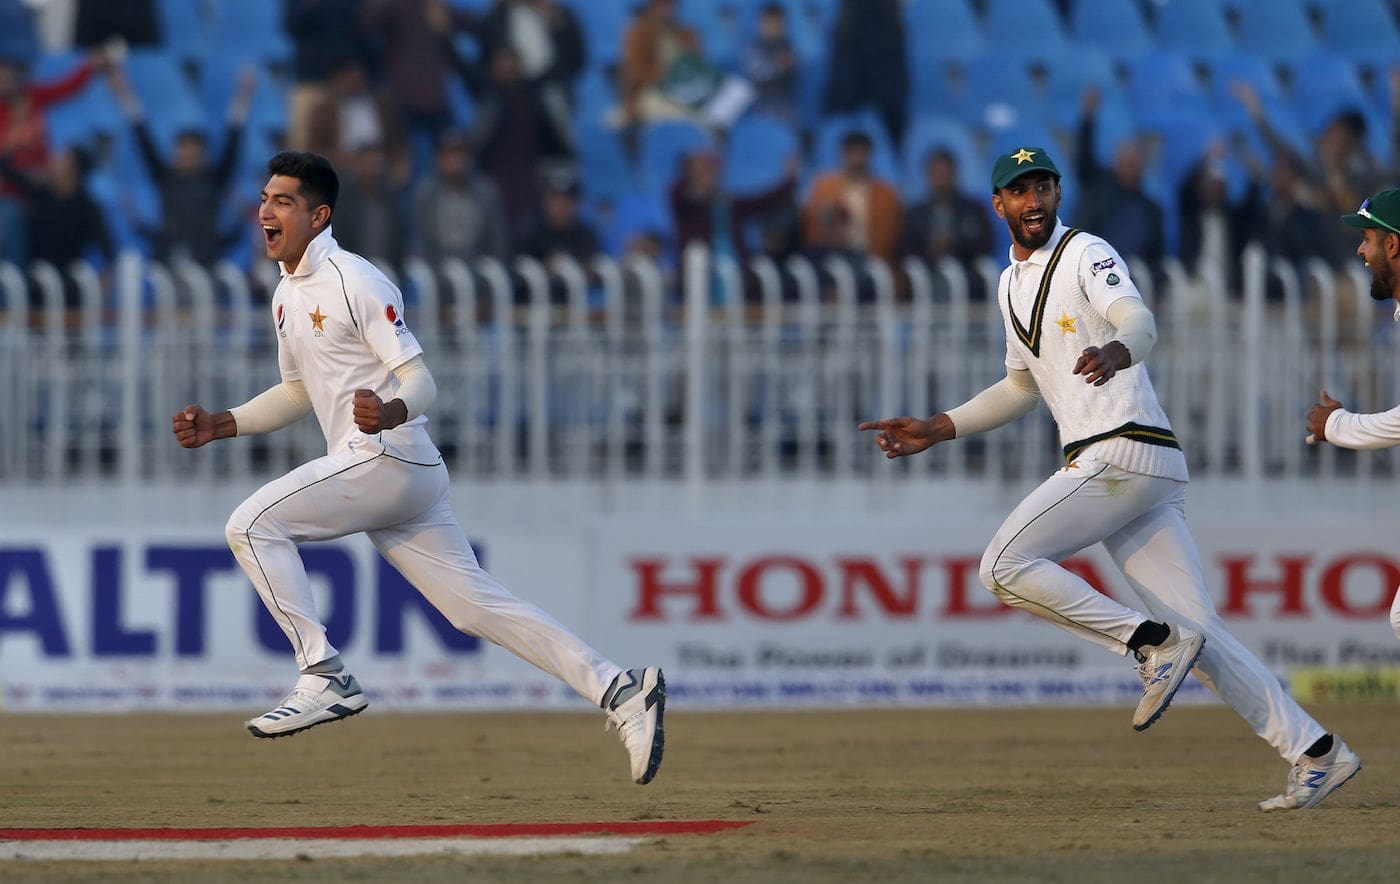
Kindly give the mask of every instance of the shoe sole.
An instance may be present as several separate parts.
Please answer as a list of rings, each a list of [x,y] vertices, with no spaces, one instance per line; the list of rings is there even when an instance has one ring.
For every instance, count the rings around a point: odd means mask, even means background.
[[[657,773],[661,764],[664,748],[664,733],[665,683],[663,673],[658,669],[656,684],[651,693],[655,696],[656,717],[657,721],[647,768],[641,777],[636,780],[637,784],[645,785],[652,781]]]
[[[1133,725],[1134,730],[1141,732],[1147,729],[1158,720],[1170,705],[1176,693],[1189,675],[1199,658],[1204,648],[1205,640],[1203,639],[1196,652],[1186,664],[1179,670],[1182,674],[1176,678],[1176,682],[1166,693],[1161,704],[1151,716],[1143,723]]]
[[[1358,758],[1356,765],[1352,770],[1339,780],[1334,783],[1324,791],[1319,791],[1304,805],[1300,809],[1306,810],[1313,809],[1332,793],[1343,786],[1361,770],[1361,764]]]
[[[290,730],[281,732],[270,732],[264,731],[252,724],[245,725],[248,731],[255,737],[261,739],[273,739],[292,736],[306,731],[319,725],[341,721],[358,714],[368,708],[368,703],[355,709],[349,709],[341,714]],[[335,706],[327,708],[334,710]],[[339,707],[345,709],[348,707]]]

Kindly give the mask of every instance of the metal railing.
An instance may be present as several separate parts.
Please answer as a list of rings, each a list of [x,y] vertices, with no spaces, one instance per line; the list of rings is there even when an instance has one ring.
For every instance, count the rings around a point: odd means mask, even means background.
[[[646,260],[574,262],[410,263],[394,277],[408,295],[407,316],[437,381],[440,396],[430,411],[432,435],[458,476],[499,479],[622,481],[632,479],[827,479],[867,476],[881,458],[854,428],[860,419],[905,413],[924,415],[959,403],[1002,375],[1003,327],[995,304],[971,296],[975,288],[959,263],[886,265],[874,262],[755,259],[747,269],[692,248],[674,274]],[[250,276],[234,267],[161,266],[127,255],[104,277],[83,264],[72,268],[0,266],[0,412],[7,420],[0,451],[0,485],[266,478],[325,452],[314,419],[272,435],[183,452],[170,435],[170,416],[188,401],[219,409],[245,401],[277,380],[268,265]],[[1394,475],[1394,452],[1372,452],[1363,460],[1328,446],[1304,447],[1303,417],[1321,385],[1362,411],[1388,408],[1400,400],[1400,342],[1387,311],[1368,300],[1363,269],[1338,275],[1319,262],[1297,269],[1252,249],[1245,254],[1242,292],[1227,293],[1222,272],[1195,279],[1170,261],[1154,287],[1140,267],[1134,275],[1158,315],[1159,341],[1150,361],[1152,376],[1197,477],[1272,478]],[[1060,464],[1054,427],[1043,409],[1003,431],[890,466],[901,475],[950,475],[1015,480],[1043,475]],[[995,291],[999,267],[986,260],[977,268],[982,290]]]

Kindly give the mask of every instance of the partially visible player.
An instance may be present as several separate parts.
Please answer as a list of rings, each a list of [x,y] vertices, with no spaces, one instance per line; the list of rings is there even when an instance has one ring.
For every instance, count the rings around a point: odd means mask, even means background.
[[[1363,201],[1357,212],[1342,216],[1342,223],[1362,229],[1362,239],[1356,253],[1371,271],[1370,297],[1379,302],[1396,300],[1395,320],[1400,321],[1400,189],[1387,189]],[[1307,414],[1308,443],[1325,441],[1340,447],[1355,449],[1375,449],[1400,445],[1400,406],[1378,413],[1364,414],[1347,411],[1323,389],[1317,403]],[[1397,588],[1390,612],[1392,630],[1400,637],[1400,588]]]
[[[664,678],[658,667],[624,670],[592,649],[542,610],[512,595],[480,567],[452,508],[447,470],[423,424],[437,390],[418,343],[405,323],[402,293],[367,261],[338,247],[330,229],[339,187],[336,174],[326,159],[310,153],[284,152],[272,157],[258,215],[268,256],[279,261],[283,274],[272,301],[282,382],[242,405],[213,414],[193,404],[173,416],[173,430],[181,446],[194,449],[216,439],[271,432],[314,412],[326,437],[328,453],[265,485],[237,509],[226,526],[227,540],[243,569],[291,643],[301,675],[279,706],[245,723],[254,737],[281,737],[359,713],[367,706],[366,697],[327,639],[296,544],[362,533],[456,628],[495,643],[558,678],[605,711],[630,755],[632,779],[644,785],[656,775],[663,753]]]
[[[1293,765],[1284,794],[1258,804],[1264,811],[1313,808],[1360,769],[1359,757],[1306,713],[1259,660],[1228,631],[1213,605],[1184,515],[1187,464],[1143,365],[1156,339],[1155,323],[1116,251],[1104,239],[1059,223],[1060,172],[1042,148],[1025,147],[998,157],[992,173],[992,205],[1012,234],[1010,265],[1001,275],[997,295],[1006,331],[1006,376],[966,403],[925,420],[906,417],[861,423],[888,458],[913,455],[942,442],[999,427],[1033,410],[1043,397],[1059,427],[1067,465],[1034,490],[1010,515],[987,548],[979,571],[984,584],[1005,603],[1028,611],[1116,654],[1135,654],[1144,689],[1132,723],[1140,731],[1156,722],[1191,668]],[[1150,617],[1102,594],[1058,562],[1101,541],[1150,613]]]

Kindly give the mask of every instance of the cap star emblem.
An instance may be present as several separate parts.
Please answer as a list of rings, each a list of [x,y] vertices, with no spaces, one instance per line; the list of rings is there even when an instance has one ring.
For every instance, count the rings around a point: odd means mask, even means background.
[[[1062,311],[1062,317],[1058,320],[1056,320],[1056,324],[1062,332],[1062,336],[1071,333],[1078,333],[1075,326],[1076,318],[1067,316],[1067,312]]]
[[[1009,156],[1016,160],[1018,166],[1024,163],[1033,161],[1035,153],[1027,149],[1022,148]]]
[[[324,331],[323,323],[327,316],[321,313],[318,305],[315,312],[309,314],[315,331]]]

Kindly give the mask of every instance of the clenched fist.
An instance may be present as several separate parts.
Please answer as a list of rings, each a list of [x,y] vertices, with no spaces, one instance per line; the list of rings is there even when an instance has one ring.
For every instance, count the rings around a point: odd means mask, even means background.
[[[172,430],[181,446],[187,448],[198,448],[215,439],[213,417],[200,405],[190,404],[172,417]]]

